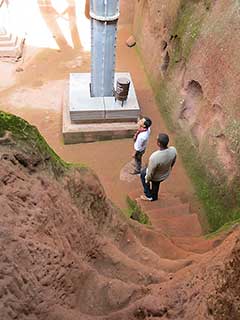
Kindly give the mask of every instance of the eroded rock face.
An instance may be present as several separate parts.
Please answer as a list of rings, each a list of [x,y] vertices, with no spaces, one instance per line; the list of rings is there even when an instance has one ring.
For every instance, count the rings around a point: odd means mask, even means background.
[[[176,18],[178,10],[180,5],[180,1],[168,1],[140,0],[135,2],[134,31],[138,44],[141,49],[142,54],[144,58],[144,64],[151,74],[152,78],[158,81],[163,73],[168,69],[169,61],[170,30]]]
[[[213,150],[210,156],[215,156],[217,160],[225,172],[229,184],[233,180],[234,176],[239,175],[238,162],[238,147],[234,140],[238,138],[239,132],[236,131],[236,125],[240,120],[237,106],[240,102],[238,93],[240,89],[239,82],[240,78],[239,65],[237,62],[237,52],[240,53],[240,48],[236,33],[239,28],[240,17],[238,11],[240,6],[234,1],[219,1],[214,4],[211,11],[205,20],[198,38],[192,50],[186,69],[183,80],[184,85],[193,79],[201,85],[203,95],[203,99],[195,104],[197,111],[196,119],[193,122],[193,126],[198,125],[204,133],[200,135],[209,137],[209,145]],[[197,136],[201,153],[204,147],[203,138]],[[218,170],[210,165],[210,170]]]
[[[58,158],[53,159],[54,155],[39,137],[35,129],[19,118],[1,113],[2,128],[7,127],[7,122],[11,123],[13,128],[19,128],[13,132],[7,131],[2,135],[0,147],[0,252],[0,313],[3,319],[58,319],[96,319],[101,316],[116,319],[111,314],[128,307],[136,302],[149,292],[148,285],[160,283],[168,279],[168,272],[176,271],[190,264],[185,251],[178,248],[167,239],[161,246],[162,258],[153,251],[158,235],[136,223],[128,221],[106,198],[105,193],[96,175],[89,168],[64,166]],[[177,262],[165,259],[171,255],[167,248],[175,248],[178,258],[184,258]],[[21,127],[25,128],[26,132],[21,132]],[[39,142],[41,147],[44,152],[40,152]],[[151,242],[146,241],[150,236]],[[138,238],[141,233],[141,242]]]
[[[217,1],[199,1],[195,2],[187,1],[176,1],[174,5],[165,1],[142,1],[137,2],[135,20],[135,35],[142,54],[146,68],[151,76],[152,82],[160,101],[160,108],[170,116],[175,128],[188,136],[194,145],[201,161],[206,170],[215,182],[216,187],[221,184],[233,192],[236,200],[237,189],[236,178],[240,176],[239,164],[240,160],[239,154],[240,122],[239,108],[240,76],[239,62],[240,46],[238,39],[240,28],[239,2],[223,0]],[[238,202],[231,200],[236,203],[231,205],[239,206]]]
[[[86,168],[76,169],[61,177],[56,180],[47,170],[43,170],[41,165],[36,165],[33,172],[31,165],[34,159],[29,155],[20,150],[14,151],[5,146],[4,152],[1,148],[0,173],[1,233],[0,284],[1,316],[5,319],[43,319],[47,313],[47,319],[56,319],[58,314],[62,314],[62,319],[75,319],[75,317],[64,316],[64,310],[76,314],[79,320],[82,313],[101,315],[117,309],[134,299],[140,298],[144,292],[141,288],[141,284],[152,280],[137,274],[137,269],[122,260],[117,262],[123,271],[118,274],[111,276],[114,260],[111,267],[112,254],[104,250],[111,243],[104,235],[110,227],[110,221],[114,227],[113,209],[106,199],[104,192],[96,176]],[[108,274],[97,273],[94,263],[103,255],[109,260]],[[126,280],[129,273],[133,272],[131,283]],[[155,272],[155,281],[161,281],[159,273]],[[147,277],[148,268],[144,272]]]
[[[210,314],[212,314],[214,318],[219,319],[239,319],[240,315],[239,296],[240,284],[239,279],[240,267],[239,269],[240,255],[240,243],[238,238],[236,244],[233,249],[231,254],[227,262],[217,275],[215,278],[215,291],[209,295],[208,300],[208,309]]]
[[[14,118],[14,122],[20,129],[22,124],[28,134],[18,140],[21,130],[3,134],[0,147],[0,315],[5,320],[19,319],[24,320],[34,319],[97,320],[148,319],[152,317],[164,319],[193,319],[197,312],[198,319],[229,319],[234,309],[234,315],[239,316],[239,279],[238,275],[239,243],[234,244],[239,235],[238,228],[222,243],[223,238],[218,242],[219,247],[206,241],[209,252],[203,249],[205,239],[186,237],[179,239],[166,235],[162,230],[146,227],[125,218],[106,197],[104,191],[95,174],[87,167],[74,167],[61,163],[60,159],[53,159],[54,154],[40,141],[44,151],[40,153],[39,140],[34,140],[29,124]],[[2,117],[10,121],[11,117],[2,113]],[[223,314],[221,307],[223,303],[225,307]],[[35,134],[37,129],[31,129]]]

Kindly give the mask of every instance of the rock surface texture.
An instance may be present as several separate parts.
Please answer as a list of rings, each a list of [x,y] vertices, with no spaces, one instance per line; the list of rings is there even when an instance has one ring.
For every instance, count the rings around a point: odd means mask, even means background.
[[[23,8],[28,17],[17,10],[20,25],[29,23],[28,36],[23,59],[12,66],[1,60],[0,98],[1,109],[17,114],[37,126],[44,137],[63,159],[76,163],[85,162],[98,173],[104,189],[95,173],[86,166],[69,165],[61,160],[56,155],[26,122],[0,112],[0,318],[4,320],[114,320],[163,319],[238,320],[240,316],[239,291],[239,226],[215,238],[207,239],[203,236],[195,202],[195,193],[178,158],[173,175],[161,187],[159,202],[142,202],[138,198],[142,191],[139,180],[126,174],[128,166],[122,167],[131,159],[132,141],[112,141],[85,145],[63,146],[61,132],[61,102],[70,72],[89,72],[89,55],[82,33],[86,33],[86,13],[77,20],[83,1],[65,1],[66,8],[55,8],[60,1],[39,1],[37,6],[31,1]],[[132,1],[123,0],[120,7],[128,13],[120,19],[118,43],[117,68],[122,71],[129,70],[133,76],[143,113],[153,119],[152,132],[144,162],[156,147],[156,137],[160,130],[168,132],[158,111],[149,85],[134,48],[126,47],[126,41],[133,32],[130,25],[134,14],[134,35],[154,87],[157,91],[162,111],[168,114],[178,137],[186,133],[185,140],[189,137],[207,169],[208,177],[215,178],[216,186],[225,185],[227,192],[220,194],[224,204],[235,208],[238,200],[238,168],[239,116],[238,112],[239,66],[236,56],[239,52],[239,6],[238,1],[214,1],[140,0]],[[126,217],[108,198],[122,208],[127,193],[133,202],[137,199],[132,217],[137,218],[142,209],[148,216],[152,224],[143,225]],[[35,25],[41,31],[48,30],[47,38],[36,37]],[[227,211],[220,215],[217,207],[213,209],[220,226]],[[23,1],[13,1],[20,8]],[[68,26],[64,33],[59,26]]]
[[[240,46],[238,39],[240,28],[240,2],[235,0],[205,1],[190,1],[186,0],[178,1],[146,1],[142,0],[136,2],[135,19],[134,24],[135,36],[148,73],[159,101],[160,109],[166,116],[173,130],[177,132],[178,136],[193,146],[185,152],[197,154],[199,164],[205,172],[205,176],[214,191],[219,203],[226,209],[225,216],[231,220],[234,215],[234,211],[239,209],[240,204],[238,199],[239,189],[238,182],[240,173],[239,168],[240,159],[239,154],[240,119],[239,114],[240,68],[239,64]]]
[[[238,275],[239,253],[239,228],[231,232],[228,236],[208,241],[202,237],[200,224],[196,215],[191,212],[188,203],[183,203],[179,198],[167,193],[162,193],[159,201],[153,202],[139,203],[141,207],[148,215],[153,225],[145,226],[126,218],[106,197],[102,187],[94,173],[85,167],[73,167],[56,162],[52,153],[48,151],[40,152],[38,147],[39,141],[27,136],[20,140],[9,129],[0,140],[0,199],[1,215],[0,238],[0,313],[3,320],[54,319],[72,320],[87,319],[193,319],[197,313],[198,319],[239,319],[239,279]],[[128,195],[134,199],[140,190],[136,190]],[[233,310],[236,317],[232,318]]]

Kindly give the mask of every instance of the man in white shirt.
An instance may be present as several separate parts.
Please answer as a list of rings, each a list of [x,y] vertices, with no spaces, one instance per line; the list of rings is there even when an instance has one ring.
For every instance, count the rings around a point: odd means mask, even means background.
[[[170,174],[173,167],[176,161],[177,153],[175,147],[172,146],[168,147],[169,138],[167,134],[163,133],[159,133],[157,140],[157,143],[160,149],[154,152],[153,152],[149,159],[148,167],[141,172],[141,180],[143,185],[144,191],[144,195],[141,196],[141,200],[154,201],[158,199],[158,195],[160,183],[166,179]]]
[[[130,173],[133,174],[140,174],[141,170],[142,162],[142,157],[145,152],[149,138],[151,132],[150,127],[152,123],[151,119],[144,117],[138,121],[138,129],[134,136],[134,152],[133,157],[135,161],[135,166],[134,171]]]

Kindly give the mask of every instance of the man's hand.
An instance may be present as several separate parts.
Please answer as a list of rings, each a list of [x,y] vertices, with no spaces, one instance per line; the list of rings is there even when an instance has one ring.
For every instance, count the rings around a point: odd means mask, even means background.
[[[147,178],[147,174],[145,177],[145,182],[146,184],[150,182],[148,180]]]
[[[135,158],[136,151],[135,153],[135,150],[132,154],[132,158]]]

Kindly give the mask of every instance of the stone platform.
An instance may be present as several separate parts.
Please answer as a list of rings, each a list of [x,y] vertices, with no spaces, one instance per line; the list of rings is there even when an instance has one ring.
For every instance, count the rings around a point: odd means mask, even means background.
[[[127,138],[131,138],[134,134],[137,129],[137,125],[136,122],[122,122],[100,123],[82,123],[84,124],[76,123],[72,123],[70,119],[70,115],[67,106],[66,99],[63,103],[63,118],[62,131],[64,140],[64,144],[73,144],[87,142],[92,142],[96,141],[118,139]]]
[[[18,58],[19,57],[22,55],[22,52],[24,44],[25,39],[23,37],[15,36],[12,34],[7,33],[5,30],[0,30],[0,57]]]
[[[119,77],[126,77],[131,81],[128,98],[123,104],[119,101],[115,101],[115,97],[91,97],[90,92],[90,73],[72,73],[70,76],[69,87],[66,91],[63,101],[63,125],[62,129],[64,141],[65,144],[71,144],[85,142],[91,142],[95,141],[128,138],[132,137],[137,129],[137,121],[140,114],[140,110],[131,77],[129,73],[116,73],[115,76],[116,82]]]
[[[138,103],[132,79],[129,73],[115,73],[115,88],[116,86],[116,82],[118,78],[127,78],[130,80],[130,84],[128,96],[128,99],[122,103],[122,102],[117,100],[113,97],[91,97],[90,92],[90,73],[71,73],[69,83],[69,107],[70,117],[72,122],[87,122],[92,121],[96,122],[115,121],[136,121],[140,113],[140,109]]]

